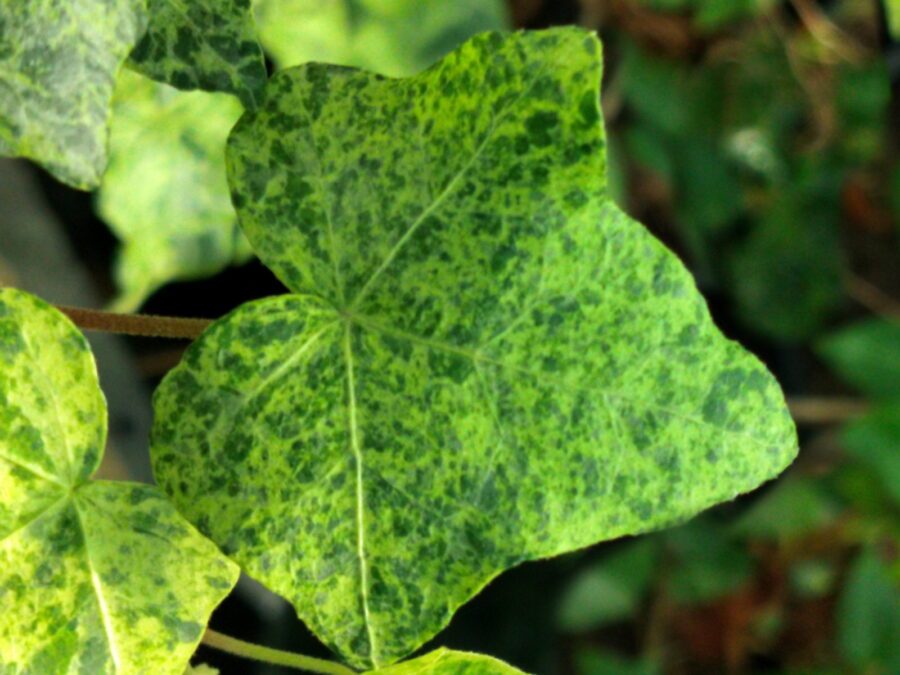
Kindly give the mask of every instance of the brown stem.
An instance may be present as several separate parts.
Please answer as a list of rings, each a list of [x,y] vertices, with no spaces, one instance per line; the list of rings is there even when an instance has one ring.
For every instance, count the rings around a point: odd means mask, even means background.
[[[894,320],[900,320],[900,303],[872,283],[856,275],[848,275],[846,282],[847,289],[851,297],[870,311],[883,317]]]
[[[124,314],[67,306],[57,306],[58,310],[65,314],[79,327],[85,330],[149,337],[157,337],[181,339],[196,339],[213,321],[204,319],[133,314]]]
[[[821,424],[838,423],[865,413],[869,407],[866,402],[858,399],[835,397],[790,397],[787,402],[792,416],[795,421],[802,424]]]

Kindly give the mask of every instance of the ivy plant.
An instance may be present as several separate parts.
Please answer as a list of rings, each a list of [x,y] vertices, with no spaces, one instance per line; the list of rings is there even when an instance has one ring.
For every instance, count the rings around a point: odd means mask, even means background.
[[[87,341],[67,319],[49,305],[16,289],[0,289],[0,530],[0,597],[6,610],[0,620],[0,673],[108,672],[146,672],[146,663],[152,663],[156,672],[179,672],[198,644],[211,610],[227,595],[237,580],[238,568],[183,519],[158,488],[146,485],[90,479],[100,463],[106,436],[106,408]]]
[[[288,293],[247,303],[206,327],[156,391],[150,452],[158,487],[93,480],[105,440],[105,408],[86,340],[59,310],[17,289],[0,290],[0,591],[6,612],[0,622],[0,672],[183,673],[198,642],[246,656],[323,673],[517,673],[490,657],[442,649],[405,661],[491,579],[514,565],[682,522],[779,474],[797,454],[796,432],[775,379],[757,359],[718,332],[688,272],[675,256],[612,202],[606,184],[606,144],[599,100],[602,54],[596,36],[577,28],[478,35],[423,72],[398,79],[348,67],[313,63],[281,70],[258,89],[249,35],[249,2],[198,2],[195,12],[221,11],[207,28],[173,2],[150,2],[149,44],[130,54],[136,68],[174,85],[237,93],[247,108],[228,135],[224,159],[230,198],[248,245],[285,285]],[[210,612],[235,584],[238,567],[290,601],[300,617],[346,665],[252,645],[206,628]],[[111,199],[117,174],[142,155],[140,136],[113,129],[114,158],[100,199]],[[173,93],[122,73],[120,94],[152,110]],[[160,319],[96,315],[90,326],[159,325]],[[1,15],[40,26],[48,1]],[[212,156],[205,143],[183,143]]]

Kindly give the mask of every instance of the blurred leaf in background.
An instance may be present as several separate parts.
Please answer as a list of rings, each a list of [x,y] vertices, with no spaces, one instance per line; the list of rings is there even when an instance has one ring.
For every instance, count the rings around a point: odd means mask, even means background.
[[[900,506],[900,398],[898,401],[881,405],[862,418],[849,423],[843,430],[842,443],[847,452],[856,460],[870,467],[877,476],[896,505]]]
[[[576,654],[576,672],[580,675],[660,675],[663,671],[651,661],[626,658],[611,651],[596,649],[584,649]]]
[[[574,577],[561,597],[557,618],[558,627],[564,632],[579,632],[592,629],[629,617],[637,611],[649,588],[659,552],[656,542],[651,539],[640,539],[623,543],[620,548],[599,562],[588,567]]]
[[[733,22],[752,17],[762,12],[770,9],[776,4],[776,0],[637,0],[643,5],[649,8],[662,11],[668,11],[691,12],[695,25],[702,30],[715,30]]]
[[[786,341],[800,341],[816,333],[843,303],[842,258],[839,238],[840,176],[826,167],[807,161],[803,166],[789,168],[788,178],[766,196],[771,201],[753,217],[753,226],[748,235],[734,249],[729,259],[728,284],[735,296],[737,313],[745,322],[762,332]]]
[[[243,110],[232,96],[202,92],[182,92],[125,69],[118,79],[114,99],[110,141],[110,161],[97,198],[97,210],[123,243],[116,266],[116,277],[120,293],[113,306],[120,311],[134,311],[154,290],[171,281],[192,279],[215,274],[229,264],[249,260],[252,251],[238,228],[226,181],[224,158],[225,139]]]
[[[878,672],[895,673],[900,672],[900,596],[897,591],[896,574],[892,575],[875,550],[866,547],[856,559],[850,569],[838,606],[839,625],[838,630],[839,646],[846,663],[863,672]]]
[[[797,477],[791,476],[774,486],[735,521],[731,529],[732,534],[750,539],[766,539],[787,543],[808,535],[830,524],[839,513],[839,507],[827,493],[826,488],[817,481],[807,477]]]
[[[890,34],[896,39],[900,39],[900,0],[884,0]]]
[[[873,318],[858,323],[825,337],[819,342],[818,351],[831,367],[848,382],[864,393],[877,398],[900,397],[900,322],[879,318]]]
[[[686,606],[708,602],[736,591],[749,580],[753,568],[751,559],[742,544],[729,537],[727,530],[712,519],[701,516],[685,525],[665,533],[666,547],[672,559],[669,577],[667,581],[669,593],[676,602]]]
[[[507,27],[506,7],[501,0],[348,0],[257,0],[256,9],[261,41],[279,67],[288,67],[311,61],[358,67],[394,77],[413,75],[432,64],[474,34],[487,30]]]
[[[622,97],[624,112],[614,124],[612,136],[623,139],[622,160],[651,174],[662,186],[663,218],[674,223],[682,246],[702,287],[722,290],[734,300],[737,317],[757,333],[796,344],[815,335],[845,307],[847,257],[842,250],[841,234],[847,190],[874,182],[873,193],[891,195],[880,166],[890,162],[886,140],[890,87],[887,67],[879,53],[844,30],[842,22],[854,28],[877,21],[877,4],[844,0],[828,3],[827,12],[814,2],[682,0],[625,0],[611,4],[613,17],[622,16],[631,33],[615,33],[621,63],[610,87]],[[636,14],[634,7],[650,8],[657,13]],[[646,205],[631,201],[632,211]]]

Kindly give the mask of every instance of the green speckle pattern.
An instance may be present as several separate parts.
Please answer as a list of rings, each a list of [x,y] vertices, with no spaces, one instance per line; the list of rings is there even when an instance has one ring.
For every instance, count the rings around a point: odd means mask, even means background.
[[[211,612],[237,582],[238,569],[190,526],[156,487],[131,483],[88,480],[100,461],[106,435],[106,409],[87,341],[67,319],[50,306],[22,291],[0,288],[0,607],[0,674],[52,674],[60,673],[181,675],[199,641]]]
[[[250,0],[148,0],[150,15],[147,31],[131,55],[131,65],[147,76],[180,89],[199,89],[235,94],[249,109],[256,106],[267,76],[261,48],[256,39],[256,30]]]
[[[420,657],[387,668],[371,671],[372,675],[524,675],[523,672],[499,660],[484,655],[441,648]]]
[[[256,13],[261,43],[281,68],[314,61],[362,68],[385,75],[398,77],[416,74],[436,61],[478,32],[503,28],[508,24],[503,0],[355,0],[257,0]]]
[[[231,263],[247,261],[252,253],[239,227],[228,191],[224,161],[225,140],[243,110],[232,96],[202,92],[181,92],[124,69],[119,78],[114,99],[110,141],[110,162],[98,195],[98,211],[123,243],[117,262],[116,275],[120,291],[114,307],[119,311],[134,311],[154,290],[171,281],[192,279],[212,275]]]
[[[0,0],[0,155],[21,156],[38,162],[60,180],[76,188],[89,189],[97,186],[106,164],[107,124],[116,75],[127,56],[144,31],[146,16],[145,0]]]
[[[777,383],[759,362],[715,328],[689,274],[669,251],[610,202],[604,184],[605,145],[599,106],[600,45],[592,33],[570,28],[539,32],[479,35],[420,76],[396,81],[345,68],[310,65],[277,74],[262,110],[244,115],[230,138],[225,160],[240,221],[255,251],[295,294],[250,302],[212,325],[156,391],[152,452],[156,478],[181,511],[253,576],[288,598],[315,634],[356,666],[381,667],[409,653],[447,623],[455,610],[502,570],[518,563],[669,525],[757,486],[789,465],[797,450],[796,434]]]

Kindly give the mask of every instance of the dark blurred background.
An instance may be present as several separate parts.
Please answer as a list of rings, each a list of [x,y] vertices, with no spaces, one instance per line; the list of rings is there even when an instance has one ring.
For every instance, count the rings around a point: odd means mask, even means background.
[[[423,3],[415,11],[443,32],[415,55],[426,63],[475,32],[498,22],[529,28],[575,23],[598,30],[605,47],[604,108],[610,144],[609,180],[616,200],[670,246],[692,270],[720,328],[762,357],[784,386],[801,435],[801,456],[781,479],[670,531],[607,543],[553,560],[525,564],[502,575],[461,611],[433,643],[494,655],[530,672],[586,675],[676,673],[900,673],[900,563],[897,556],[900,492],[900,9],[871,0],[516,0],[461,20],[452,1]],[[95,210],[96,196],[67,188],[25,161],[1,160],[0,165],[0,283],[17,284],[57,303],[102,307],[123,295],[119,241]],[[111,406],[111,448],[103,470],[108,476],[149,479],[146,442],[150,392],[186,345],[149,339],[94,336],[104,384]],[[214,318],[251,299],[284,291],[266,268],[253,261],[192,281],[155,281],[141,312]],[[246,580],[213,616],[212,627],[244,639],[311,654],[328,655],[282,601]],[[282,672],[201,648],[197,659],[233,674]],[[359,34],[364,22],[403,22],[402,11],[368,15],[361,1],[358,16],[329,30]],[[290,56],[345,61],[378,69],[378,46],[372,52]],[[260,0],[259,12],[278,11],[278,0]],[[266,45],[274,59],[283,59],[274,36]],[[403,68],[406,55],[399,54],[384,69]],[[394,25],[376,28],[395,40]],[[188,269],[181,278],[209,273]]]

